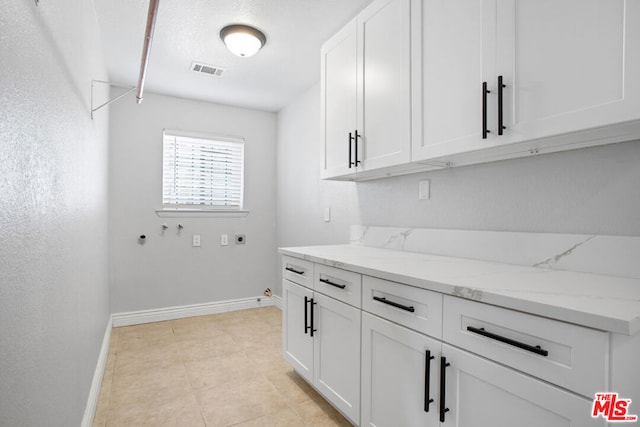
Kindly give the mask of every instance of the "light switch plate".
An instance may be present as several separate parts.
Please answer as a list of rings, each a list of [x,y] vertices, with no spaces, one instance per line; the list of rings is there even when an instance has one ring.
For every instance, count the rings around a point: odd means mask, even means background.
[[[331,220],[331,209],[330,207],[326,207],[324,210],[324,222],[330,222]]]
[[[419,199],[422,200],[428,200],[430,197],[430,181],[428,180],[424,180],[419,182]]]

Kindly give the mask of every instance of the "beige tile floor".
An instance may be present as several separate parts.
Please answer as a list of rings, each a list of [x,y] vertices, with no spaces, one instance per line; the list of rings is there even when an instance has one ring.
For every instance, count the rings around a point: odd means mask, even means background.
[[[335,426],[347,426],[351,425],[301,378],[291,368],[283,359],[281,353],[281,311],[275,307],[262,308],[117,328],[112,331],[109,353],[94,423],[94,427],[115,426]]]

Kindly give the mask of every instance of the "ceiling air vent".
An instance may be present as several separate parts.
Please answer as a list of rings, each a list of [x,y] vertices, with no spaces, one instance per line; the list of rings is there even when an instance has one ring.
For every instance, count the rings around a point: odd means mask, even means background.
[[[218,77],[222,76],[222,75],[226,70],[220,67],[194,62],[193,61],[191,69],[196,72],[208,74]]]

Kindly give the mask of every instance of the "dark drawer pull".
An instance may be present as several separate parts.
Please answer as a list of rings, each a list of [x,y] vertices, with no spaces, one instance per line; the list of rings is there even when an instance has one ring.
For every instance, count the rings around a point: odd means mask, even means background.
[[[487,87],[487,82],[483,82],[482,85],[482,139],[487,139],[487,134],[491,132],[487,127],[487,93],[491,93]]]
[[[346,285],[338,284],[330,281],[330,280],[321,278],[319,281],[328,285],[330,285],[341,289],[345,289],[346,287]]]
[[[446,368],[452,365],[446,361],[446,357],[441,357],[440,374],[440,406],[439,408],[440,422],[443,423],[445,422],[445,414],[451,410],[446,407],[446,401],[445,403],[446,393]]]
[[[292,272],[299,275],[304,275],[304,271],[299,271],[295,269],[290,267],[286,267],[285,270]]]
[[[430,363],[435,357],[431,355],[430,350],[425,350],[425,372],[424,385],[425,389],[424,394],[424,412],[429,412],[429,405],[434,402],[434,398],[430,398],[430,392],[429,388],[430,384]]]
[[[509,338],[498,335],[488,332],[483,328],[476,328],[468,325],[467,330],[474,333],[511,345],[545,357],[548,356],[548,351],[543,349],[539,346],[533,346],[513,340]]]
[[[359,160],[358,159],[358,138],[361,138],[361,135],[358,134],[358,130],[355,130],[354,132],[355,136],[354,137],[355,157],[354,165],[357,169],[358,165],[362,162]]]
[[[503,116],[503,90],[506,86],[503,82],[503,76],[498,76],[498,135],[503,135],[503,132],[506,128],[503,123],[504,123]]]
[[[317,332],[317,329],[315,329],[314,324],[314,306],[317,305],[317,304],[312,297],[309,301],[310,303],[310,330],[310,336],[312,337],[314,336],[314,332]]]
[[[306,296],[304,298],[304,333],[307,334],[310,328],[310,326],[308,326],[308,303],[313,300],[311,299]]]
[[[404,305],[391,301],[388,300],[384,297],[380,297],[374,296],[373,299],[380,302],[384,303],[403,310],[411,312],[415,312],[415,308],[412,306],[408,306]]]
[[[349,148],[348,155],[348,168],[351,168],[354,164],[354,162],[352,160],[352,145],[353,137],[351,132],[349,132],[349,141],[348,150]]]

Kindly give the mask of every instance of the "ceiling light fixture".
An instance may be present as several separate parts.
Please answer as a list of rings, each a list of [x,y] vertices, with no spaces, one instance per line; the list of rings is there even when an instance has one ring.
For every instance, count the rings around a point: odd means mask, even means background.
[[[266,41],[266,36],[260,31],[252,27],[244,25],[230,25],[223,28],[220,32],[220,37],[230,51],[238,56],[244,57],[248,57],[253,55],[265,45]]]

